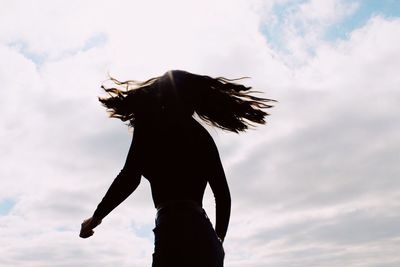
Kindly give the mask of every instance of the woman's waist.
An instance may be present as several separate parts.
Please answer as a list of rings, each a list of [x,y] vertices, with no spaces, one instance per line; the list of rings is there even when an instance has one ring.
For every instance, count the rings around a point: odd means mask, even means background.
[[[193,200],[171,200],[167,201],[164,201],[156,204],[156,208],[158,212],[159,211],[165,209],[182,209],[191,208],[198,209],[202,209],[202,204],[197,201]]]
[[[156,218],[160,218],[159,217],[164,214],[178,213],[193,212],[205,214],[205,212],[201,204],[193,200],[170,200],[172,201],[168,201],[162,202],[156,205],[157,213]]]

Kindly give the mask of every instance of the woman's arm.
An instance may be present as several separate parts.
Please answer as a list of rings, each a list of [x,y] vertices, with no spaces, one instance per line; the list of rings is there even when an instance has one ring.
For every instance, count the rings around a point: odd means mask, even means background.
[[[126,161],[124,166],[112,183],[102,200],[98,205],[93,215],[93,217],[100,220],[107,216],[110,212],[126,199],[138,186],[140,182],[141,174],[141,164],[139,146],[140,148],[140,139],[137,130],[135,129],[132,141],[127,157]]]
[[[105,195],[101,201],[98,205],[93,215],[94,218],[101,220],[105,217],[115,208],[127,198],[138,186],[140,182],[140,177],[141,177],[140,173],[135,172],[131,172],[124,169],[122,169],[112,183]]]
[[[211,160],[209,164],[210,168],[209,179],[209,183],[212,190],[215,198],[216,208],[216,221],[215,226],[216,232],[219,238],[223,241],[226,235],[229,223],[230,218],[231,204],[231,200],[229,188],[227,182],[224,171],[217,148],[210,135],[211,145],[209,153],[211,153],[210,158]]]
[[[140,139],[138,131],[135,129],[132,141],[125,164],[123,168],[114,180],[103,198],[97,207],[92,217],[84,221],[81,225],[80,237],[85,238],[89,237],[94,234],[93,228],[100,224],[103,218],[105,217],[131,194],[139,186],[141,175],[140,145]]]

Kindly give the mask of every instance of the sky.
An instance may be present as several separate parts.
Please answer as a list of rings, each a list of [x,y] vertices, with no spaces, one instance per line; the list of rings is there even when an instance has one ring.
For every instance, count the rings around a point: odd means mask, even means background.
[[[124,1],[0,0],[0,180],[0,267],[79,267],[150,266],[153,247],[154,208],[151,200],[149,183],[143,178],[137,190],[108,216],[89,239],[78,238],[81,221],[90,216],[124,163],[133,131],[119,120],[109,118],[97,99],[102,93],[100,86],[110,74],[119,79],[146,79],[163,74],[170,69],[182,69],[195,73],[232,78],[250,76],[243,83],[278,101],[270,112],[267,124],[242,134],[229,133],[206,126],[218,146],[232,195],[231,221],[225,243],[225,267],[299,267],[307,266],[330,267],[400,267],[400,166],[400,74],[400,0],[278,0]],[[203,204],[213,222],[215,208],[213,194],[207,189]]]

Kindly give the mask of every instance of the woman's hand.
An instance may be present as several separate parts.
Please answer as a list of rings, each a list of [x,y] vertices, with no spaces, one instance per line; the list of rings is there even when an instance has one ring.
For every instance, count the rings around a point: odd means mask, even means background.
[[[81,225],[80,237],[83,238],[87,238],[93,235],[94,233],[93,229],[100,224],[101,224],[102,220],[97,219],[93,217],[92,217],[83,221],[83,222]]]

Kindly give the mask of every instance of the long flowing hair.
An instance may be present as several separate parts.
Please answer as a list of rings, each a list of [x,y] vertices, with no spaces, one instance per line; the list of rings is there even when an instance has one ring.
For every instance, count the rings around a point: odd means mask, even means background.
[[[134,127],[139,120],[150,120],[156,116],[170,115],[175,116],[191,116],[195,113],[205,122],[222,129],[234,132],[244,131],[255,124],[265,124],[265,117],[269,114],[263,109],[272,108],[271,102],[276,100],[254,96],[254,94],[261,92],[252,91],[250,87],[235,82],[244,78],[230,79],[222,77],[213,78],[205,75],[199,75],[180,70],[172,70],[159,77],[155,77],[145,81],[138,81],[134,80],[120,81],[114,78],[109,78],[114,85],[110,87],[101,86],[109,97],[99,97],[99,101],[107,108],[111,117],[120,119],[124,121],[129,121],[129,125]]]

